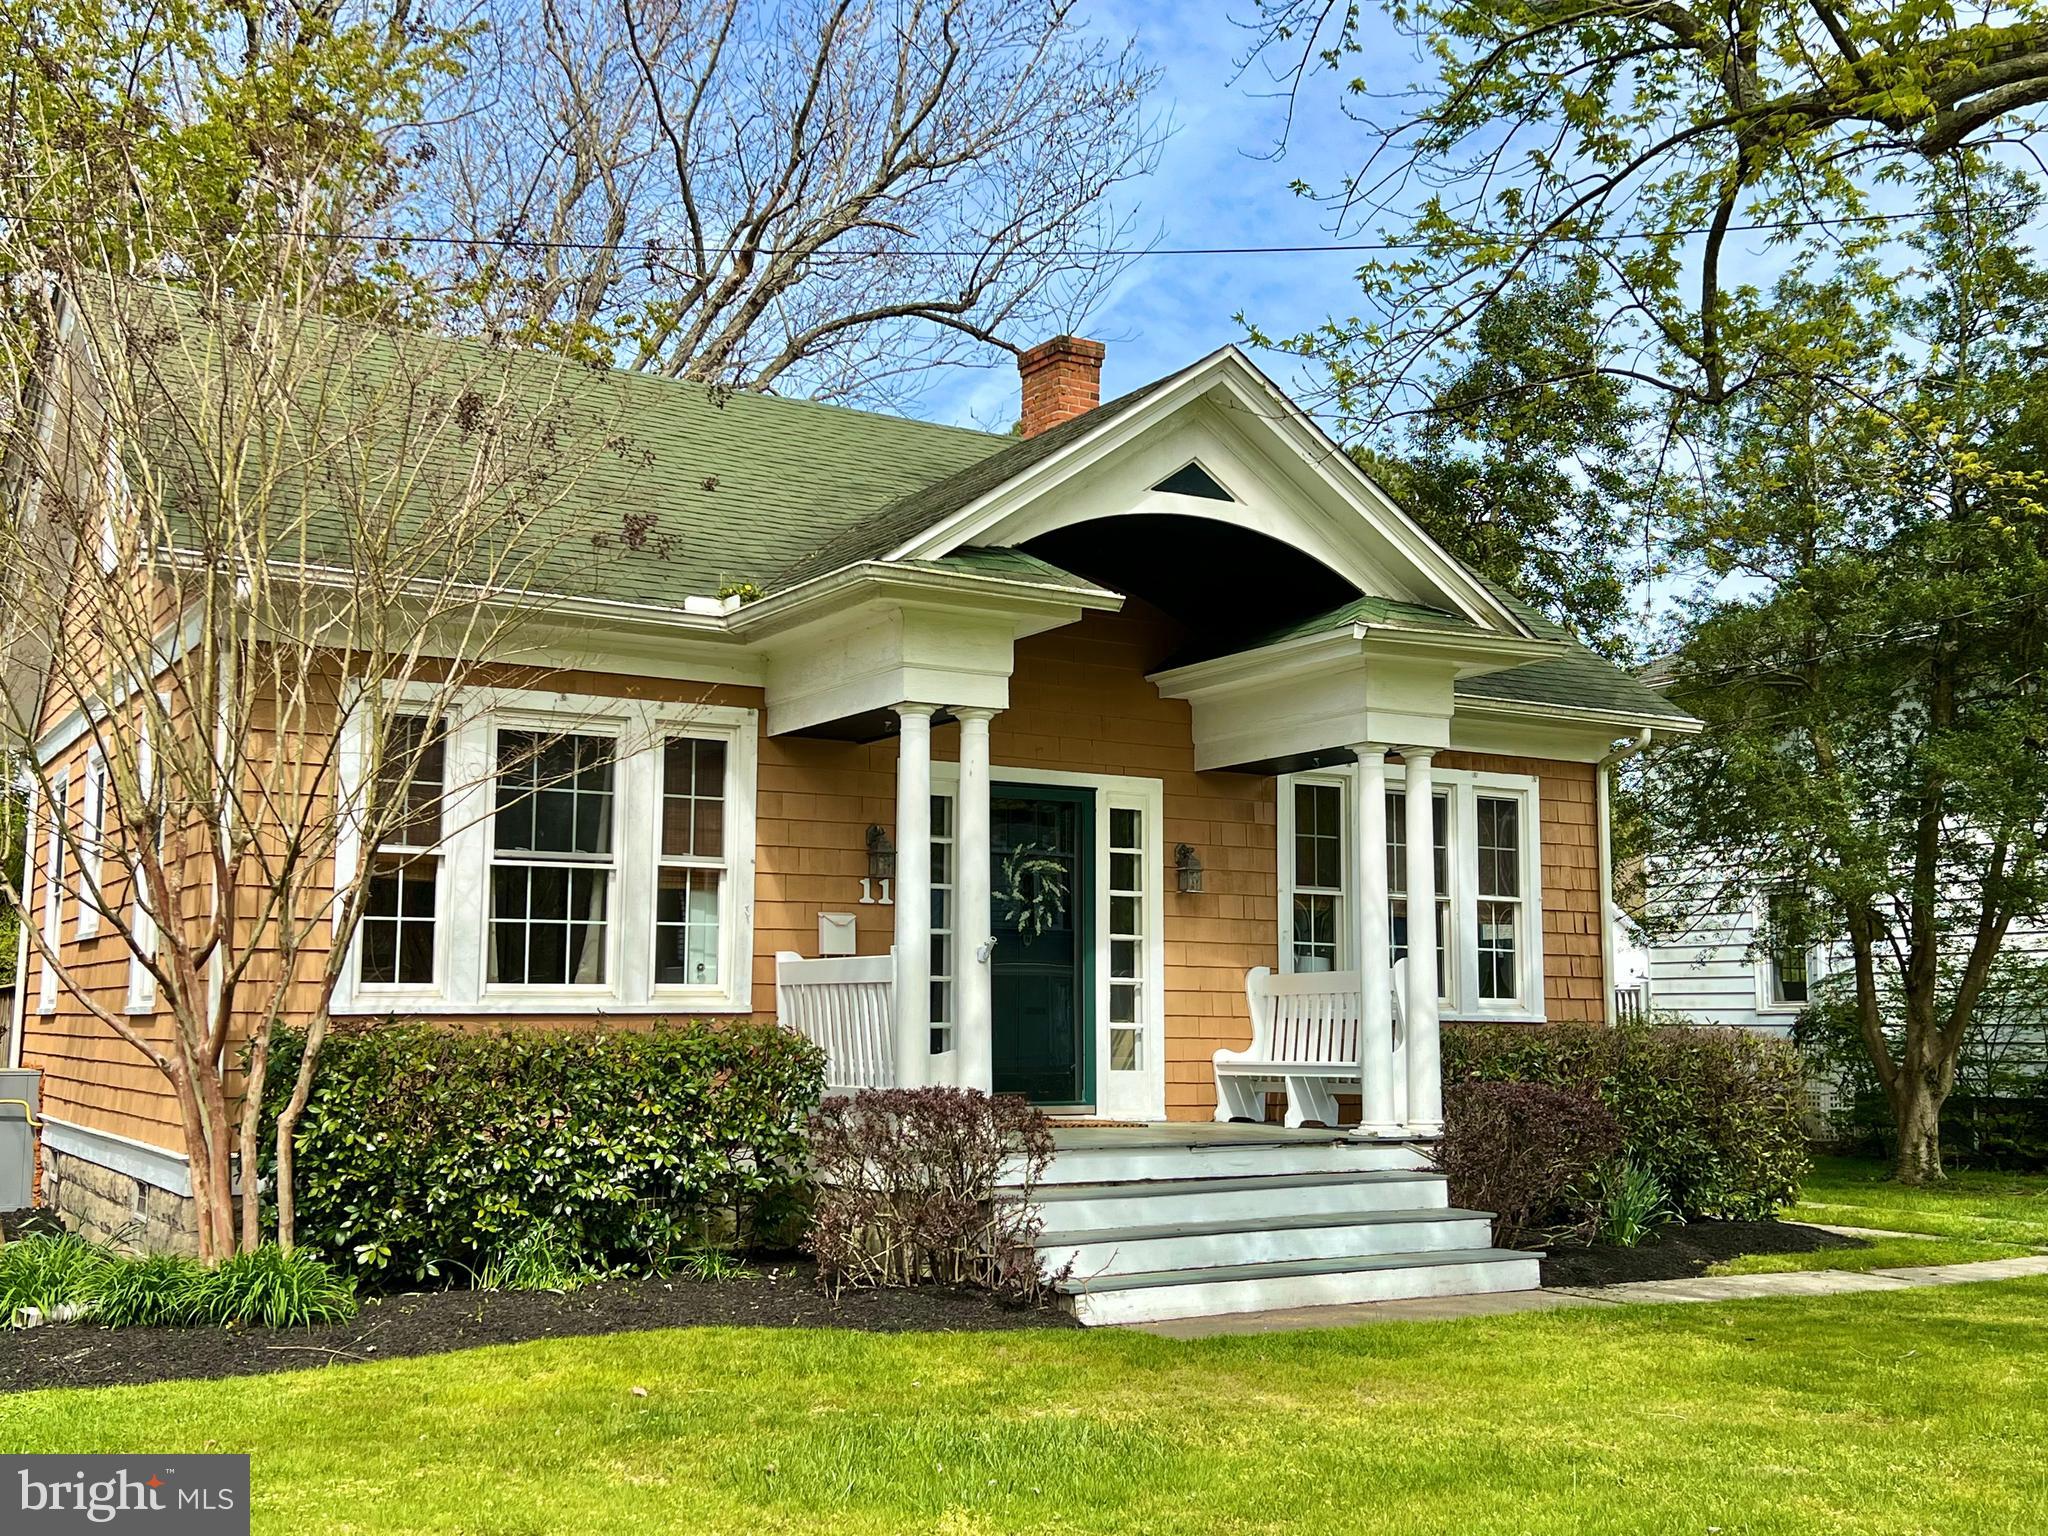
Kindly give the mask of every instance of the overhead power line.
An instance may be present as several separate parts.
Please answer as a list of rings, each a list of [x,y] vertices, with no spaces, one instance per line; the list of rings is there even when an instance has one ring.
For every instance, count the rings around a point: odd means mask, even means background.
[[[440,234],[352,230],[333,233],[326,238],[372,243],[579,253],[658,254],[685,250],[685,241],[661,234],[611,241],[555,240],[500,233]],[[1060,247],[1059,254],[1068,257],[1135,260],[1161,258],[1365,254],[1426,250],[1431,243],[1413,239],[1258,245]],[[2034,206],[2028,199],[1946,209],[1920,208],[1880,213],[1819,216],[1727,225],[1725,233],[1793,234],[1805,229],[1865,227],[1932,218],[1945,213],[1993,213]],[[741,249],[755,256],[809,255],[854,258],[864,255],[979,258],[988,255],[988,247],[900,247],[871,252],[828,245],[814,249],[706,241],[706,250]],[[1705,225],[1546,236],[1546,242],[1581,245],[1668,240],[1707,234],[1710,228]],[[31,213],[22,217],[48,226],[82,230],[94,227],[93,222]],[[1491,240],[1530,239],[1533,230],[1473,230]]]

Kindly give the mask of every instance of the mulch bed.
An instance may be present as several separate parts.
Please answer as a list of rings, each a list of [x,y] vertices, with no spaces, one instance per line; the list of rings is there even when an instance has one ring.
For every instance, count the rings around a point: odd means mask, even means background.
[[[1635,1248],[1559,1246],[1545,1251],[1541,1266],[1541,1282],[1544,1288],[1605,1286],[1640,1281],[1690,1278],[1704,1273],[1712,1265],[1746,1254],[1795,1253],[1870,1246],[1865,1240],[1799,1224],[1767,1221],[1702,1221],[1664,1227]]]
[[[22,1208],[0,1213],[0,1240],[9,1240],[39,1232],[49,1235],[60,1235],[64,1229],[62,1223],[51,1210],[41,1208]]]
[[[818,1289],[814,1266],[802,1261],[761,1262],[741,1276],[721,1281],[630,1279],[602,1282],[571,1293],[450,1291],[392,1296],[369,1302],[351,1322],[306,1329],[107,1329],[84,1325],[52,1325],[26,1330],[0,1330],[0,1392],[208,1379],[439,1353],[487,1345],[696,1326],[824,1327],[878,1332],[981,1331],[1078,1326],[1069,1314],[1049,1307],[1013,1307],[980,1292],[929,1289],[847,1292],[835,1300]]]

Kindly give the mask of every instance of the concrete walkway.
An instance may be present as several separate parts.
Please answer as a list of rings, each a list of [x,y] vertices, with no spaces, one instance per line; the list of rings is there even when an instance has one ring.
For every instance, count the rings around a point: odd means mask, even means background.
[[[1596,1288],[1565,1288],[1290,1309],[1165,1321],[1134,1326],[1142,1331],[1183,1339],[1349,1326],[1369,1323],[1447,1319],[1639,1303],[1719,1302],[1777,1296],[1824,1296],[2048,1276],[2048,1253],[1982,1262],[1855,1271],[1812,1271],[1636,1282]]]

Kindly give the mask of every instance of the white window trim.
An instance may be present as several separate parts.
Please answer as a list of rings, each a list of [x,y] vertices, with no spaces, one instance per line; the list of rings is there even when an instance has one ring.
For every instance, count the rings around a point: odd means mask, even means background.
[[[335,1015],[740,1014],[752,1012],[758,714],[751,709],[512,689],[467,690],[447,708],[441,877],[436,890],[435,982],[430,986],[360,983],[360,926],[335,991]],[[605,984],[552,986],[487,984],[493,745],[499,726],[615,736],[622,742],[615,779],[614,840]],[[654,985],[655,897],[661,864],[659,843],[661,743],[673,734],[723,739],[727,744],[726,877],[721,883],[720,982],[708,987]],[[352,709],[344,725],[338,768],[345,805],[360,806],[368,759],[361,711]],[[351,882],[363,856],[359,818],[350,814],[339,831],[335,855],[337,890]],[[441,692],[430,684],[392,689],[390,708],[431,704]]]
[[[1545,1022],[1540,785],[1534,776],[1432,767],[1433,789],[1450,795],[1449,892],[1449,912],[1442,1017],[1458,1021]],[[1485,1000],[1478,997],[1477,909],[1476,800],[1481,795],[1520,798],[1524,917],[1517,963],[1519,997],[1508,1001]],[[1295,894],[1293,786],[1298,782],[1336,783],[1344,788],[1345,884],[1340,902],[1338,964],[1345,971],[1358,967],[1350,909],[1356,895],[1359,812],[1355,766],[1340,766],[1278,777],[1277,851],[1279,884],[1277,928],[1280,969],[1293,970],[1292,908]],[[1405,769],[1391,762],[1384,773],[1390,793],[1405,786]]]
[[[62,948],[61,910],[65,869],[64,822],[68,814],[69,775],[53,776],[49,782],[49,792],[44,803],[45,839],[41,874],[43,887],[42,934],[47,953],[41,956],[38,1001],[38,1012],[47,1015],[56,1012],[59,979],[48,955]]]
[[[107,765],[99,749],[95,748],[88,754],[85,772],[79,843],[79,893],[75,935],[80,941],[96,936],[100,927],[99,901],[104,869],[104,835],[109,781]]]
[[[1093,789],[1096,793],[1094,843],[1095,948],[1093,969],[1096,1081],[1095,1119],[1165,1120],[1166,999],[1165,980],[1165,889],[1171,870],[1165,828],[1163,780],[1151,778],[991,765],[990,783]],[[1113,809],[1138,810],[1145,841],[1145,875],[1139,997],[1140,1067],[1132,1072],[1110,1069],[1109,821]],[[958,796],[958,762],[936,761],[932,764],[933,795]]]
[[[156,977],[146,960],[155,954],[157,935],[154,916],[148,905],[148,893],[141,878],[141,859],[131,857],[130,878],[133,889],[130,911],[131,940],[124,1012],[135,1016],[154,1013],[157,1001]],[[137,785],[146,805],[152,792],[154,767],[149,719],[142,720],[137,746]],[[169,695],[158,694],[160,710],[168,714]]]
[[[1752,916],[1752,939],[1760,941],[1754,962],[1757,1014],[1771,1017],[1773,1024],[1790,1021],[1809,1006],[1817,984],[1825,975],[1825,951],[1819,947],[1809,947],[1806,954],[1808,1001],[1790,1002],[1777,999],[1775,982],[1775,956],[1767,940],[1769,925],[1769,893],[1757,897]]]

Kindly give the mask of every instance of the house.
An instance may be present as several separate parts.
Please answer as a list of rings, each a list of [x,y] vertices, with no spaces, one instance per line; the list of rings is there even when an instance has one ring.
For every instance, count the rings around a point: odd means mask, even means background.
[[[837,1083],[957,1084],[1030,1096],[1066,1127],[1046,1205],[1048,1243],[1070,1253],[1095,1319],[1534,1283],[1534,1262],[1486,1248],[1484,1216],[1448,1211],[1425,1151],[1441,1127],[1440,1021],[1603,1020],[1614,996],[1604,761],[1621,744],[1692,727],[1681,711],[1458,563],[1235,347],[1099,405],[1100,344],[1063,336],[1023,354],[1021,434],[995,435],[822,405],[634,377],[624,382],[640,447],[607,470],[604,531],[564,542],[540,640],[505,682],[448,722],[446,762],[503,763],[508,745],[547,733],[573,768],[534,797],[574,835],[500,822],[481,791],[409,845],[384,905],[373,901],[334,1007],[343,1016],[627,1025],[665,1015],[786,1016],[827,1040]],[[13,1036],[16,1061],[43,1071],[48,1191],[84,1216],[117,1205],[174,1237],[186,1174],[164,1080],[80,1011],[30,956]],[[1220,1053],[1249,1045],[1248,983],[1285,1017],[1311,1020],[1328,1072],[1271,1072],[1258,1084],[1361,1123],[1357,1135],[1218,1122]],[[44,814],[29,909],[120,1007],[150,1017],[130,966],[81,924]],[[36,750],[82,815],[94,780],[75,719],[46,717]],[[654,725],[654,748],[623,746],[630,721]],[[1409,944],[1415,911],[1435,942]]]

